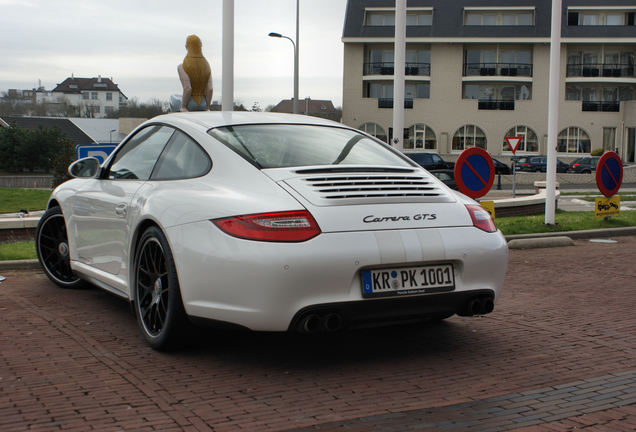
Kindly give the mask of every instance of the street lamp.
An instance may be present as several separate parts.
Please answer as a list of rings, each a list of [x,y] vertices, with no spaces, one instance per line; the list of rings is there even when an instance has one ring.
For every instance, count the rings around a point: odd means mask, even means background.
[[[109,131],[109,143],[112,144],[112,133],[118,131],[115,129]]]
[[[293,113],[298,114],[298,74],[298,52],[296,43],[290,38],[279,33],[271,32],[267,35],[272,37],[288,39],[292,44],[294,49],[294,85],[293,108]]]

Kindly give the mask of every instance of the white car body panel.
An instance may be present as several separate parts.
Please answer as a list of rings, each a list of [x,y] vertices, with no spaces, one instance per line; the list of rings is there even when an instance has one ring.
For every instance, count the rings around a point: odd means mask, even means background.
[[[206,133],[211,128],[224,125],[273,123],[322,125],[349,130],[346,126],[305,115],[234,113],[177,113],[158,117],[141,125],[138,130],[149,124],[166,124],[182,131],[197,142],[210,156],[213,165],[209,173],[199,178],[180,180],[126,180],[74,179],[58,187],[51,198],[60,205],[66,220],[72,269],[82,277],[124,297],[133,298],[131,286],[134,280],[134,253],[141,226],[149,222],[159,227],[167,237],[175,262],[185,311],[190,316],[237,324],[254,330],[287,331],[300,310],[313,306],[355,302],[380,302],[384,299],[362,298],[361,269],[451,263],[455,270],[455,293],[486,290],[496,299],[501,291],[507,263],[507,245],[500,232],[488,233],[474,227],[465,205],[477,203],[464,196],[453,192],[421,167],[383,167],[404,171],[404,176],[419,178],[424,192],[417,196],[383,196],[332,198],[306,185],[305,178],[312,177],[300,168],[258,169]],[[239,239],[223,232],[212,221],[223,217],[305,209],[313,215],[322,233],[316,237],[300,243],[282,243]],[[341,172],[328,173],[329,166],[320,166],[324,178],[338,178],[351,167],[340,166]],[[359,166],[349,177],[357,178],[379,176],[375,170],[365,174]],[[102,166],[108,167],[115,151]],[[432,294],[418,294],[411,297],[436,296]]]

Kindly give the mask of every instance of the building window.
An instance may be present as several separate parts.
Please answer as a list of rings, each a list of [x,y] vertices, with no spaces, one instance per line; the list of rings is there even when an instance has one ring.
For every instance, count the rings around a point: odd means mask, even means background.
[[[636,86],[596,86],[582,85],[566,84],[566,100],[573,101],[598,102],[614,102],[635,100]]]
[[[528,45],[492,45],[467,45],[464,50],[464,76],[532,76],[533,69],[532,58],[532,54],[533,48]]]
[[[395,13],[394,8],[390,10],[366,10],[365,15],[364,22],[366,26],[395,26]],[[428,8],[418,9],[419,8],[411,9],[406,12],[406,26],[432,26],[432,9]]]
[[[569,127],[559,132],[557,143],[557,150],[559,153],[582,154],[590,153],[591,145],[591,141],[588,134],[582,129],[578,127]]]
[[[633,26],[634,24],[636,11],[628,10],[612,10],[590,9],[580,9],[578,10],[568,9],[568,26],[621,26],[628,25]]]
[[[106,100],[108,101],[112,101],[112,94],[111,92],[107,92],[106,95]]]
[[[89,92],[82,92],[82,98],[83,100],[87,100],[91,97],[90,96]]]
[[[616,144],[616,127],[603,127],[603,149],[606,151],[614,151],[616,148],[615,144]]]
[[[383,99],[393,99],[393,81],[387,81],[385,82],[366,82],[365,97]],[[427,82],[422,82],[420,83],[409,83],[405,85],[405,100],[422,99],[428,99],[430,96],[430,84]]]
[[[452,144],[452,151],[462,151],[467,148],[475,146],[486,149],[487,141],[486,136],[480,128],[474,125],[464,125],[457,130],[453,137]]]
[[[91,107],[92,111],[92,112],[96,113],[100,113],[100,106],[98,105],[96,105]]]
[[[435,150],[437,147],[437,143],[435,133],[430,127],[420,123],[412,126],[408,129],[408,139],[404,143],[404,149],[416,149]]]
[[[366,123],[357,128],[369,134],[386,143],[387,141],[387,136],[385,130],[379,125],[375,123],[370,122]]]
[[[633,48],[618,47],[611,45],[598,45],[600,46],[578,47],[575,49],[568,49],[568,55],[566,76],[571,77],[636,77],[635,69],[635,63],[636,56]]]
[[[114,111],[114,107],[110,106],[106,106],[105,109],[105,113],[108,114],[113,113]]]
[[[512,128],[505,134],[503,143],[503,152],[511,152],[510,147],[505,139],[505,137],[522,137],[522,140],[519,144],[516,151],[522,152],[533,153],[538,153],[538,141],[536,133],[531,129],[523,125],[519,125]]]
[[[432,25],[432,11],[407,11],[406,20],[406,26],[428,26]]]
[[[394,11],[366,11],[365,18],[365,26],[395,26],[395,15]]]
[[[367,47],[365,56],[364,75],[394,75],[394,52],[392,47],[374,46]],[[430,76],[430,46],[426,45],[421,45],[415,47],[411,46],[406,48],[405,57],[405,74],[410,76],[417,75]]]
[[[463,86],[463,99],[477,99],[481,101],[495,101],[532,100],[532,85],[529,83],[520,84],[472,83],[465,83]]]
[[[464,25],[471,26],[530,26],[534,25],[534,10],[529,9],[525,10],[499,10],[485,9],[481,10],[465,9],[464,12]]]
[[[91,99],[93,100],[97,100],[98,98],[98,93],[96,92],[91,92]]]

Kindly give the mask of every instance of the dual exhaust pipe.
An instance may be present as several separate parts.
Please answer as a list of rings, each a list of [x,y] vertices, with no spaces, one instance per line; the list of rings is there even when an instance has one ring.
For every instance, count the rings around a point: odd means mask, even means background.
[[[341,314],[333,312],[321,315],[316,313],[310,313],[301,319],[297,328],[300,332],[305,333],[334,332],[344,328],[344,320]]]
[[[464,310],[458,315],[465,316],[469,316],[484,315],[489,313],[493,311],[494,307],[494,300],[492,296],[483,296],[470,299],[465,305]]]

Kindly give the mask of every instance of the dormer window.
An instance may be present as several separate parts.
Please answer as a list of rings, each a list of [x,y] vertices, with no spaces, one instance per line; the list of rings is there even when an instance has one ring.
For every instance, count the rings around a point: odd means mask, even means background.
[[[469,26],[530,26],[534,25],[534,8],[476,8],[468,7],[464,9],[464,25]]]
[[[626,25],[631,26],[635,26],[635,20],[636,10],[632,9],[626,9],[614,8],[610,9],[606,8],[588,7],[589,8],[582,7],[578,8],[568,8],[568,26],[622,26]]]
[[[365,11],[365,15],[364,22],[366,26],[395,26],[395,8],[367,8]],[[428,26],[432,25],[432,17],[433,9],[429,7],[414,7],[412,8],[407,8],[406,21],[406,26]]]

